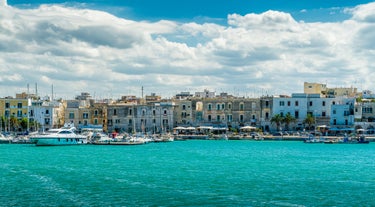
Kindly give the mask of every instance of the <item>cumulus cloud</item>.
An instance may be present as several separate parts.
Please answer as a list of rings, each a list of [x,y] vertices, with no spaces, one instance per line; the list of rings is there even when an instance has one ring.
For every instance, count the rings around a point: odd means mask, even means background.
[[[189,90],[202,90],[206,88],[220,92],[228,92],[241,91],[244,95],[251,91],[259,91],[270,94],[302,92],[303,82],[323,82],[333,86],[349,86],[360,81],[363,89],[373,89],[374,69],[372,58],[375,52],[375,27],[375,3],[365,4],[346,10],[353,17],[341,22],[298,22],[288,13],[277,11],[269,11],[258,14],[228,14],[226,25],[190,22],[186,23],[164,20],[152,22],[123,19],[102,11],[54,5],[45,5],[32,9],[18,9],[7,5],[6,0],[0,0],[0,82],[1,86],[0,95],[6,96],[25,91],[27,84],[38,83],[40,90],[47,94],[52,83],[58,96],[70,98],[82,91],[100,94],[104,97],[110,94],[119,96],[131,93],[139,95],[141,86],[145,87],[146,92],[155,92],[165,96],[170,96],[174,93]]]

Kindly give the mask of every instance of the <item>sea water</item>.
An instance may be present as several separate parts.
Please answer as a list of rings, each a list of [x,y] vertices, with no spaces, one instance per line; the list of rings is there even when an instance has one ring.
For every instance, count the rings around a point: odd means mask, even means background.
[[[375,143],[365,144],[308,144],[292,141],[206,141],[190,140],[132,146],[97,146],[93,145],[50,147],[37,147],[33,145],[0,144],[0,206],[375,206]]]

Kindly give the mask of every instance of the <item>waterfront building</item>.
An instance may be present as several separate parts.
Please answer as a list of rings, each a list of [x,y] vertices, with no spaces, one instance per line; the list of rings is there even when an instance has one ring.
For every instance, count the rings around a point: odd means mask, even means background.
[[[186,126],[186,127],[195,125],[194,124],[193,115],[193,110],[195,111],[195,109],[193,109],[193,105],[192,106],[193,101],[185,99],[176,99],[178,100],[174,100],[175,104],[174,117],[174,126]]]
[[[174,102],[155,102],[140,104],[144,102],[140,100],[138,103],[130,102],[132,103],[115,103],[108,105],[107,113],[108,115],[108,131],[110,132],[114,131],[118,132],[137,133],[135,132],[150,133],[155,133],[170,132],[173,128],[174,109],[175,105]]]
[[[66,103],[66,107],[64,115],[65,121],[65,123],[69,123],[74,124],[74,126],[84,125],[88,125],[90,122],[90,101],[88,100],[67,100]]]
[[[89,121],[87,125],[79,125],[80,130],[81,129],[83,128],[90,129],[101,129],[105,132],[109,131],[108,130],[107,125],[107,108],[108,104],[104,102],[97,102],[99,101],[94,102],[92,101],[89,108],[89,112],[88,117],[89,115]]]
[[[375,122],[375,102],[368,100],[362,100],[359,105],[360,105],[361,109],[361,117],[362,121],[373,122]]]
[[[314,127],[321,125],[329,125],[330,123],[331,106],[342,102],[343,97],[330,98],[322,97],[321,98],[321,94],[312,94],[298,93],[294,93],[291,97],[287,96],[274,96],[273,101],[272,117],[279,113],[282,117],[289,114],[295,118],[296,122],[291,124],[289,130],[301,130],[305,128],[304,121],[309,113],[314,119]],[[275,128],[276,126],[273,125],[272,131],[281,130]]]
[[[260,99],[254,98],[229,98],[217,97],[215,98],[207,98],[196,101],[196,110],[195,114],[196,120],[195,119],[196,124],[201,125],[216,126],[220,127],[225,126],[232,128],[238,129],[242,126],[253,126],[260,127],[260,116],[261,112],[260,103]]]
[[[23,126],[19,126],[14,120],[21,121],[19,120],[26,119],[27,121],[28,113],[28,107],[30,103],[29,99],[21,98],[6,97],[4,98],[0,98],[0,127],[1,131],[7,132],[14,131],[20,132],[21,131],[28,130]]]
[[[30,131],[46,131],[52,128],[58,128],[63,126],[64,124],[64,112],[66,107],[66,103],[62,101],[51,101],[47,99],[43,100],[33,100],[29,109]]]
[[[354,117],[355,99],[346,98],[339,101],[341,102],[336,102],[332,104],[331,109],[330,126],[331,131],[338,131],[335,133],[345,132],[345,133],[354,131],[354,127],[355,121]]]
[[[272,123],[270,121],[272,117],[273,101],[273,96],[264,96],[260,98],[260,124],[262,131],[267,132],[269,132],[271,128]]]

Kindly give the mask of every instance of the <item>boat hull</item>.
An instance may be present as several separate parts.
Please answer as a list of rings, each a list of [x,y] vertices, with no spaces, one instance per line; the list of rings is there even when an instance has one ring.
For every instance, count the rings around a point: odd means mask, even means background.
[[[91,144],[98,145],[141,145],[146,143],[142,141],[123,142],[121,141],[110,141],[106,142],[94,142]]]
[[[72,145],[78,145],[87,144],[87,139],[85,138],[42,138],[34,137],[36,138],[32,138],[32,142],[35,143],[36,146],[55,146]]]

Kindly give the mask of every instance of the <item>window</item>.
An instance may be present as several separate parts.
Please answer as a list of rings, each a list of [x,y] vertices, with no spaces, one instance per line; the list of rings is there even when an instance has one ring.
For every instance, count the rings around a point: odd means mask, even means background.
[[[279,104],[280,106],[284,106],[285,105],[284,101],[280,101]]]
[[[22,110],[18,110],[17,112],[17,116],[18,118],[22,117]]]
[[[313,106],[313,102],[311,100],[309,103],[309,106]]]
[[[97,125],[98,123],[98,119],[94,119],[94,124]]]
[[[297,120],[299,117],[299,111],[295,111],[294,115]]]
[[[154,109],[152,113],[153,113],[153,116],[157,115],[156,114],[156,110]]]
[[[212,105],[210,104],[208,104],[208,111],[211,111],[212,109]]]
[[[116,119],[115,122],[117,124],[121,123],[120,122],[120,119]]]
[[[17,106],[17,108],[22,108],[22,103],[18,103]]]
[[[228,109],[231,109],[232,108],[232,104],[230,102],[228,105]]]
[[[291,102],[289,100],[287,103],[287,106],[290,106],[291,104]]]
[[[146,112],[145,110],[142,110],[142,116],[145,116]]]
[[[217,121],[219,122],[221,119],[220,115],[217,115]]]
[[[244,117],[245,116],[241,115],[240,115],[239,119],[240,117],[240,122],[243,122],[244,121]]]
[[[336,114],[336,110],[332,110],[334,111],[331,113]]]
[[[74,119],[74,114],[75,113],[71,112],[69,114],[69,119]]]
[[[132,109],[129,109],[129,115],[132,116]]]
[[[94,112],[94,116],[98,116],[98,110],[95,110]]]
[[[363,109],[363,113],[372,113],[373,109],[372,111],[372,107],[364,107]]]
[[[269,105],[269,101],[266,101],[265,104],[267,108]]]
[[[164,115],[167,115],[167,110],[164,110]]]
[[[49,114],[49,110],[47,109],[45,113],[45,114]]]
[[[284,113],[282,112],[280,112],[280,116],[283,117],[284,117]]]
[[[210,123],[211,119],[211,115],[208,115],[208,120]]]
[[[325,106],[326,104],[324,100],[322,103],[322,106]]]
[[[267,111],[265,114],[266,119],[269,119],[269,113]]]
[[[299,104],[299,102],[297,101],[295,101],[295,106],[298,106]]]
[[[10,103],[5,103],[5,108],[10,108]]]
[[[232,115],[227,115],[227,121],[231,122],[232,120]]]
[[[182,110],[186,110],[186,105],[182,105]]]
[[[115,108],[113,111],[113,115],[117,115],[117,110]]]
[[[220,110],[220,104],[217,104],[216,106],[216,110]]]
[[[223,103],[221,107],[223,111],[224,108],[225,110],[225,104]]]
[[[322,117],[325,117],[326,116],[326,112],[324,110],[322,113]]]
[[[243,111],[244,109],[244,104],[242,103],[240,103],[240,110]]]
[[[256,103],[254,102],[252,102],[252,108],[253,110],[256,109]]]
[[[129,125],[132,125],[132,119],[129,119],[129,123],[128,121]]]
[[[88,113],[86,112],[84,112],[83,115],[83,119],[88,119],[89,117]]]

